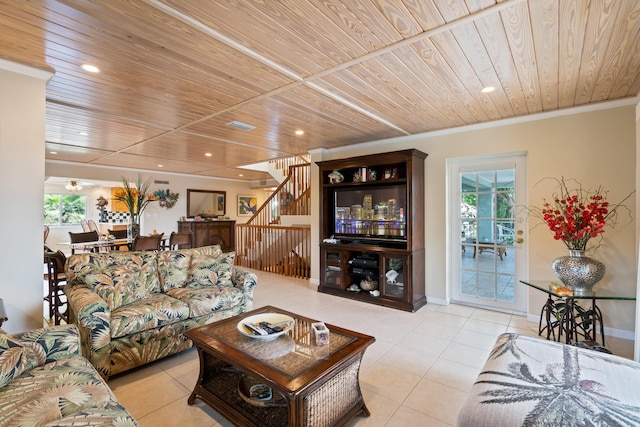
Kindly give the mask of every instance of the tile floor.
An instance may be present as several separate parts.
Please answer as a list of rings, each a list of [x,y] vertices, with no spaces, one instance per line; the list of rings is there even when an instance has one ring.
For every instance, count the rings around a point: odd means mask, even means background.
[[[349,300],[316,292],[307,280],[291,279],[269,273],[257,272],[259,279],[255,294],[255,307],[272,305],[313,318],[375,336],[377,341],[366,350],[360,374],[361,389],[372,416],[354,418],[348,426],[455,426],[456,415],[498,335],[508,331],[537,336],[537,325],[522,317],[457,305],[443,306],[428,304],[415,314]],[[229,426],[234,425],[198,400],[193,406],[187,405],[187,399],[198,376],[198,358],[195,350],[191,349],[113,378],[108,382],[119,400],[144,427],[181,426]],[[607,337],[607,345],[616,354],[631,358],[633,353],[633,342]]]

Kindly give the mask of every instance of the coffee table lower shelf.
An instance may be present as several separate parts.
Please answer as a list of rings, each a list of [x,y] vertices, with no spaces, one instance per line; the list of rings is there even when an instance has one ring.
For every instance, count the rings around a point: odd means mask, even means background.
[[[198,398],[203,401],[235,424],[241,426],[271,427],[300,426],[341,426],[357,414],[370,415],[362,396],[358,381],[358,373],[361,361],[361,354],[332,375],[328,375],[325,382],[316,384],[298,396],[288,396],[272,387],[274,396],[271,407],[269,403],[264,406],[251,405],[239,395],[239,384],[245,374],[234,366],[224,362],[199,348],[200,357],[206,367],[205,372],[196,385],[188,400],[190,406]]]
[[[272,426],[287,426],[288,420],[288,409],[286,405],[267,407],[259,407],[248,403],[239,395],[238,386],[243,374],[239,372],[235,372],[222,370],[217,374],[206,380],[201,384],[197,386],[189,400],[189,404],[192,404],[196,397],[198,397],[213,408],[225,415],[231,420],[237,420],[238,424],[261,426],[267,427]],[[239,421],[244,419],[244,423]]]

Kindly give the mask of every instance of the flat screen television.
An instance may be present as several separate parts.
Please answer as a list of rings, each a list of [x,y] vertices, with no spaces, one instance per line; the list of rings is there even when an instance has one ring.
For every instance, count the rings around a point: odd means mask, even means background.
[[[369,186],[358,188],[335,188],[332,199],[334,209],[333,234],[335,238],[356,243],[361,240],[368,243],[372,241],[406,243],[407,239],[406,184],[399,184],[392,185]]]

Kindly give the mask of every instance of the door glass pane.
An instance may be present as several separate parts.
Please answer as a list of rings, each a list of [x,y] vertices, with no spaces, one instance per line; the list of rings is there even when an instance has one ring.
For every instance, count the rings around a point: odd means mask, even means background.
[[[495,182],[494,178],[495,172],[491,171],[492,172],[482,172],[477,174],[478,191],[483,192],[489,192],[493,191],[495,186]]]
[[[475,193],[477,191],[476,178],[476,173],[461,173],[461,193],[471,192]]]
[[[497,279],[497,294],[496,296],[498,300],[503,301],[510,302],[514,301],[515,297],[515,282],[513,274],[498,274]]]
[[[460,291],[463,295],[497,301],[513,302],[515,298],[515,259],[513,250],[515,191],[514,183],[515,177],[515,169],[475,172],[465,172],[460,174],[460,208],[459,217],[461,233],[461,256]]]
[[[477,237],[480,242],[493,242],[494,224],[494,220],[477,220],[478,228]]]

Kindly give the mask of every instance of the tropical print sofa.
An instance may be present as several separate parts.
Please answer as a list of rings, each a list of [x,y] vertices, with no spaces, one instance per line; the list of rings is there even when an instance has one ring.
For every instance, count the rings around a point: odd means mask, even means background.
[[[77,328],[72,325],[63,325],[50,328],[33,330],[20,334],[9,335],[0,330],[0,426],[106,426],[129,427],[138,426],[137,422],[116,399],[113,393],[92,365],[80,355],[80,338]]]
[[[251,310],[253,305],[253,292],[257,282],[255,274],[233,267],[235,253],[231,252],[223,253],[218,245],[191,249],[164,251],[86,253],[70,256],[66,264],[67,284],[64,289],[69,304],[70,321],[78,326],[82,342],[82,353],[105,378],[192,347],[192,342],[183,335],[184,331]]]
[[[457,418],[457,426],[462,427],[562,426],[567,427],[590,426],[639,426],[640,420],[640,364],[627,359],[606,353],[512,333],[507,333],[499,336],[488,359]]]

